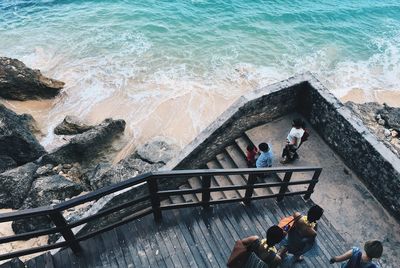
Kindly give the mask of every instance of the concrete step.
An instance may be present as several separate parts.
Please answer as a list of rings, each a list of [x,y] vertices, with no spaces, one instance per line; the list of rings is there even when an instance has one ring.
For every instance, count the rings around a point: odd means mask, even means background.
[[[219,153],[216,157],[218,162],[222,168],[227,169],[233,169],[237,168],[236,164],[233,161],[228,154],[224,153],[220,154]],[[247,184],[247,180],[241,175],[230,175],[228,176],[232,184],[237,185],[245,185]],[[238,190],[238,192],[242,198],[243,197],[245,196],[245,190]]]
[[[231,186],[232,184],[228,176],[213,176],[215,181],[218,186]],[[240,196],[240,194],[236,191],[224,191],[223,193],[228,199],[235,198],[239,198]],[[207,167],[210,169],[222,169],[221,165],[216,161],[214,160],[207,163]]]
[[[233,145],[227,146],[225,149],[227,153],[233,161],[238,168],[247,168],[247,163],[245,159],[246,156],[240,149],[236,144]]]
[[[185,201],[183,197],[184,196],[178,195],[173,195],[175,196],[170,196],[169,198],[171,203],[173,204],[177,204],[184,203]]]
[[[202,188],[201,179],[198,177],[192,177],[188,179],[188,183],[192,189]],[[195,194],[198,200],[201,201],[202,197],[202,194],[201,193],[197,193]]]
[[[193,188],[193,189],[202,187],[202,183],[200,178],[196,177],[193,177],[188,180],[189,185]],[[211,200],[219,200],[224,198],[223,194],[219,192],[211,192],[210,195]],[[203,194],[200,193],[196,194],[198,200],[202,200],[202,195]],[[216,186],[218,185],[211,179],[211,187]]]
[[[200,200],[193,194],[186,194],[181,196],[183,197],[183,198],[185,202],[197,202]],[[190,183],[186,183],[182,185],[178,188],[181,189],[192,189],[192,187],[188,184]]]
[[[160,204],[161,206],[168,205],[172,204],[171,200],[168,198],[166,199],[164,199],[160,201]]]
[[[237,138],[235,141],[238,147],[242,152],[245,157],[246,153],[247,149],[246,149],[249,144],[250,144],[247,138],[242,136],[242,137]]]

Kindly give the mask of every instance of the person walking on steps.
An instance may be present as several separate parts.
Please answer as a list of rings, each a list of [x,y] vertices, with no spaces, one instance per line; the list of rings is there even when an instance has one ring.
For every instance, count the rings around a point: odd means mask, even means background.
[[[282,158],[281,163],[284,164],[288,163],[294,160],[299,158],[297,151],[303,142],[308,138],[308,134],[305,129],[303,120],[299,118],[293,120],[292,127],[287,137],[286,145],[285,146],[282,153]]]
[[[364,245],[364,253],[358,247],[354,247],[350,250],[340,256],[336,256],[331,258],[330,263],[332,264],[336,262],[342,262],[348,260],[346,263],[342,263],[340,268],[375,268],[380,267],[371,260],[375,258],[379,258],[382,256],[383,248],[382,243],[378,240],[367,241]]]

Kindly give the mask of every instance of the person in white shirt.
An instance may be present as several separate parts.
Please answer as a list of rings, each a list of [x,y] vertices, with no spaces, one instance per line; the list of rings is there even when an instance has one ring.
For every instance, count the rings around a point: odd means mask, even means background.
[[[282,159],[281,163],[285,164],[298,158],[299,157],[296,151],[299,147],[301,143],[301,140],[303,136],[305,131],[303,127],[304,123],[302,119],[298,118],[299,119],[294,119],[293,122],[292,127],[287,137],[287,143],[284,149],[283,150],[282,155],[283,159]]]

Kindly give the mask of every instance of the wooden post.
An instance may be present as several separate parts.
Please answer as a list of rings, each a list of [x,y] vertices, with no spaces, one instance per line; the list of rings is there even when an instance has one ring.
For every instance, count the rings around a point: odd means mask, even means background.
[[[317,183],[322,170],[323,169],[316,169],[314,173],[312,178],[312,182],[310,183],[308,189],[306,190],[310,192],[304,195],[304,199],[306,199],[306,200],[310,198],[316,184]]]
[[[162,215],[160,207],[160,200],[158,194],[158,190],[157,179],[152,177],[151,177],[147,180],[147,184],[148,184],[151,201],[152,208],[155,221],[158,222],[160,222],[162,218]]]
[[[252,194],[253,196],[254,188],[252,186],[255,184],[257,177],[255,174],[249,174],[249,179],[248,177],[247,185],[251,186],[251,187],[246,189],[245,195],[245,199],[244,203],[247,205],[250,205]]]
[[[280,189],[279,193],[279,197],[278,195],[277,200],[278,202],[283,200],[284,196],[284,195],[288,189],[288,185],[286,185],[288,184],[283,184]],[[291,178],[293,172],[285,172],[284,178],[283,181],[285,183],[285,182],[289,182]]]
[[[75,254],[79,254],[82,250],[81,246],[80,246],[78,241],[76,241],[76,238],[71,229],[67,227],[67,222],[60,211],[56,211],[58,212],[51,213],[50,216],[51,219],[56,226],[56,227],[60,227],[65,228],[60,231],[66,242],[68,242],[70,247]]]
[[[206,209],[210,207],[209,200],[210,202],[210,192],[211,180],[211,176],[202,176],[202,207]]]

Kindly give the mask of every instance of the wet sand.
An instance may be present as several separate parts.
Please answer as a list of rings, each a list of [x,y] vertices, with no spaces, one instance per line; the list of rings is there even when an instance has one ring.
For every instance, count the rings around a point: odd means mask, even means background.
[[[43,236],[36,238],[25,241],[17,241],[9,243],[4,244],[0,244],[0,252],[3,254],[7,252],[9,252],[17,250],[27,249],[44,245],[47,245],[48,236]],[[4,223],[0,223],[0,237],[11,236],[9,235],[14,235],[11,225],[12,222],[2,222]],[[35,254],[27,255],[19,258],[22,259],[20,260],[24,261],[39,255],[43,253],[37,253]],[[11,209],[0,209],[0,213],[5,213],[14,211]],[[6,261],[0,261],[0,263],[6,262],[9,260],[4,260]]]
[[[138,146],[156,136],[165,136],[173,140],[182,148],[214,120],[242,94],[250,90],[254,85],[239,85],[240,90],[235,89],[231,96],[215,92],[205,91],[199,88],[187,93],[169,97],[162,94],[158,99],[154,97],[133,99],[121,91],[97,103],[93,104],[89,111],[81,118],[89,124],[96,124],[107,118],[124,119],[127,124],[124,136],[117,147],[123,148],[115,157],[114,162],[126,157]],[[33,116],[42,134],[37,134],[39,140],[46,149],[50,151],[65,143],[62,137],[52,134],[52,130],[67,115],[80,116],[67,108],[63,102],[69,96],[64,94],[53,100],[31,101],[22,102],[1,100],[7,107],[18,113],[27,113]],[[381,103],[386,103],[391,106],[400,107],[400,91],[379,90],[369,93],[359,89],[353,89],[339,99],[343,102],[352,101],[358,103],[373,101]]]
[[[381,104],[385,103],[389,105],[390,106],[396,107],[400,107],[400,91],[380,90],[376,90],[370,93],[367,93],[361,89],[353,89],[340,99],[343,102],[352,101],[356,103],[377,102]]]

